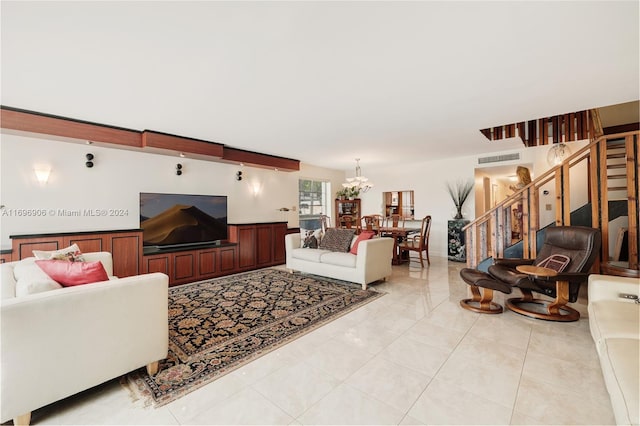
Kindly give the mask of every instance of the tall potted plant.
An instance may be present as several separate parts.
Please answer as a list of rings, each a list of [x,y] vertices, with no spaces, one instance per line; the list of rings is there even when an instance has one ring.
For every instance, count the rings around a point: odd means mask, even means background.
[[[449,193],[456,208],[457,213],[454,218],[458,220],[463,218],[462,211],[463,206],[473,188],[474,185],[472,181],[465,182],[458,182],[455,184],[447,183],[447,188]]]

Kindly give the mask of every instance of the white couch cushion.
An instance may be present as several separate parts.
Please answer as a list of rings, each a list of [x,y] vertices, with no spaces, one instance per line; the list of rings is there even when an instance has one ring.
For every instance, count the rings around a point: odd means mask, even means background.
[[[26,258],[17,263],[13,269],[14,277],[16,281],[15,294],[16,297],[27,296],[25,295],[36,293],[63,288],[63,287],[50,277],[40,268],[35,263],[36,258]]]
[[[322,255],[326,253],[330,253],[330,251],[326,250],[306,248],[297,248],[290,251],[293,258],[315,262],[319,263]]]
[[[590,303],[589,308],[589,321],[592,335],[597,345],[602,339],[613,338],[640,338],[640,305],[630,301],[625,301],[619,298],[619,301],[611,300],[603,300]]]
[[[333,252],[329,251],[331,252],[324,253],[320,258],[321,263],[334,265],[347,267],[354,268],[356,267],[357,256],[350,253]]]
[[[617,424],[629,424],[638,425],[640,420],[640,373],[638,360],[640,356],[640,343],[638,339],[623,339],[613,338],[604,340],[603,349],[600,354],[602,370],[610,397]]]

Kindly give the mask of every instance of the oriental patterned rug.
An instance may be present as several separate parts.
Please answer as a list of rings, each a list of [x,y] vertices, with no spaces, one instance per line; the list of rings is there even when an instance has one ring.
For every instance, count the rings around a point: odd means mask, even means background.
[[[147,403],[157,407],[168,403],[325,324],[383,295],[371,290],[362,290],[360,285],[316,276],[301,274],[291,274],[283,270],[265,269],[169,288],[169,351],[167,359],[161,361],[159,372],[154,376],[149,376],[143,368],[129,374],[122,380],[136,396],[144,398]]]

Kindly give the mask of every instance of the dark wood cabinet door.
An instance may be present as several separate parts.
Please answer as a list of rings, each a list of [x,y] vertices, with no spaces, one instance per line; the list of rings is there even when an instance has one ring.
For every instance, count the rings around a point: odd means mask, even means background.
[[[196,252],[189,251],[191,252],[181,252],[173,254],[173,272],[172,281],[177,282],[195,280],[196,276]]]
[[[130,234],[113,235],[111,239],[109,251],[111,251],[113,260],[114,275],[121,277],[134,276],[140,274],[140,262],[142,246],[142,237],[141,233],[134,233]]]
[[[283,223],[283,224],[274,224],[273,241],[273,264],[277,265],[285,263],[286,258],[285,245],[285,235],[288,233],[287,224]]]
[[[161,254],[149,256],[144,256],[143,273],[151,273],[158,272],[163,273],[171,277],[170,269],[171,265],[171,256],[171,253]]]
[[[222,274],[226,273],[230,273],[236,270],[236,246],[225,247],[220,249],[220,273]]]
[[[272,242],[273,238],[273,225],[270,224],[266,225],[260,225],[256,226],[256,239],[255,241],[257,266],[261,267],[270,265],[272,263],[273,255],[273,246]]]
[[[204,278],[208,277],[213,276],[218,272],[217,267],[217,258],[219,253],[219,249],[212,249],[210,250],[200,250],[198,253],[198,272],[199,278]]]
[[[86,253],[108,251],[112,252],[107,245],[108,236],[104,234],[97,234],[93,235],[82,235],[65,237],[63,238],[62,249],[73,244],[77,245],[81,252]],[[114,262],[114,269],[115,271],[115,260]],[[115,272],[114,275],[118,276]]]
[[[238,226],[238,268],[242,269],[253,268],[256,264],[256,249],[255,245],[256,233],[256,226]]]

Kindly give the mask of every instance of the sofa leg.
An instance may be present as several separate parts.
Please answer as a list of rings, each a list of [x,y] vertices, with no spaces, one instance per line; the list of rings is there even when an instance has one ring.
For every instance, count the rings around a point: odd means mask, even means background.
[[[28,412],[28,413],[18,416],[13,419],[13,422],[15,426],[28,426],[30,423],[31,416],[31,412]]]
[[[292,269],[287,269],[290,274],[294,274],[294,270]]]
[[[362,290],[366,290],[367,288],[367,284],[365,283],[366,284],[362,284]]]
[[[151,376],[153,376],[158,372],[159,368],[159,361],[156,361],[151,363],[146,366],[147,373]]]

